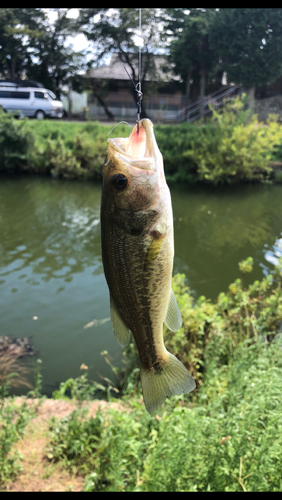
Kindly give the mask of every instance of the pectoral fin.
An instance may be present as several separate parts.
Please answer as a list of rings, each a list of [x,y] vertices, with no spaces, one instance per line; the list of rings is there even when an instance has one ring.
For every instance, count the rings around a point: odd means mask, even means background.
[[[117,341],[122,347],[126,346],[129,341],[130,331],[125,325],[120,316],[112,298],[110,296],[110,312],[112,324],[115,336]]]
[[[171,291],[170,299],[167,312],[166,317],[164,321],[165,324],[171,331],[176,332],[182,325],[182,319],[181,314],[178,307],[176,299],[172,290]]]

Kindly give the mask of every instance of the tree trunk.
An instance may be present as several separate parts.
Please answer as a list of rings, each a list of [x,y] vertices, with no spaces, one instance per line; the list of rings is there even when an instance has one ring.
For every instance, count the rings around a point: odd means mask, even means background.
[[[192,74],[191,69],[188,73],[187,79],[186,82],[185,102],[184,107],[185,105],[185,108],[188,106],[190,102],[190,98],[191,82],[190,84]],[[185,121],[187,120],[187,110],[185,109]]]
[[[200,82],[200,118],[202,118],[204,117],[205,91],[205,85],[206,73],[206,69],[203,67],[201,71]]]
[[[248,105],[248,109],[251,109],[251,115],[254,109],[254,100],[255,92],[255,88],[254,86],[250,88],[246,91],[248,97],[249,97]]]
[[[115,118],[113,114],[108,108],[107,104],[102,96],[107,96],[108,92],[108,88],[103,88],[100,81],[95,79],[96,78],[92,78],[91,81],[91,87],[93,95],[95,96],[101,106],[103,107],[106,114],[109,120],[114,120]]]
[[[69,81],[68,96],[68,102],[69,106],[68,119],[71,120],[72,118],[72,103],[73,105],[72,96],[72,86],[71,81]]]
[[[107,115],[109,119],[110,120],[114,120],[115,118],[113,114],[108,108],[106,103],[98,93],[94,93],[94,94],[98,101],[104,109],[104,110]]]
[[[12,79],[16,78],[15,77],[15,61],[14,57],[12,57],[11,62],[10,77]]]

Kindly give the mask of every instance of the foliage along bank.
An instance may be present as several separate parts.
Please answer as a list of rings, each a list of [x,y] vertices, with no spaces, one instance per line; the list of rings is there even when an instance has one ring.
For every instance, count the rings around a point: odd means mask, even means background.
[[[163,155],[166,175],[169,182],[201,182],[213,184],[273,180],[280,183],[282,179],[281,171],[274,169],[270,161],[282,162],[282,126],[276,122],[276,116],[270,116],[266,124],[258,122],[256,114],[250,119],[248,110],[244,110],[244,100],[237,98],[224,105],[223,109],[213,109],[211,118],[204,124],[200,122],[192,124],[184,123],[177,125],[155,125],[155,135],[159,148]],[[0,117],[0,172],[19,173],[34,173],[69,179],[86,179],[96,181],[101,181],[101,168],[106,154],[108,137],[128,136],[132,130],[122,122],[111,132],[111,125],[103,125],[96,122],[63,122],[48,120],[40,121],[16,120],[1,112]]]
[[[189,369],[197,379],[197,389],[190,395],[170,398],[156,416],[150,416],[144,408],[138,380],[139,369],[132,369],[135,348],[133,343],[128,346],[126,354],[129,359],[130,374],[116,374],[121,377],[118,383],[123,401],[127,406],[123,412],[112,410],[105,413],[100,412],[93,418],[89,418],[84,410],[79,410],[61,421],[54,420],[50,426],[50,459],[62,462],[73,471],[76,467],[86,475],[85,491],[280,491],[282,487],[280,469],[282,454],[282,441],[278,430],[282,423],[281,383],[282,371],[281,327],[282,323],[282,261],[277,266],[273,274],[253,283],[247,288],[243,287],[244,275],[252,270],[253,259],[249,258],[239,264],[241,278],[230,284],[228,291],[220,294],[214,303],[202,297],[195,301],[185,283],[185,275],[176,275],[173,279],[173,289],[178,302],[183,320],[183,326],[175,335],[165,329],[164,333],[166,345]]]
[[[166,345],[189,369],[197,381],[197,389],[190,395],[170,397],[156,415],[146,413],[142,399],[134,344],[129,344],[125,352],[128,363],[123,370],[114,369],[114,380],[105,392],[110,400],[118,396],[125,410],[101,410],[93,417],[88,417],[87,408],[79,406],[79,400],[91,400],[97,385],[87,381],[87,375],[62,383],[60,389],[54,393],[54,398],[66,398],[66,391],[71,388],[71,396],[78,401],[78,408],[65,418],[50,421],[46,458],[85,476],[85,491],[281,491],[282,438],[279,429],[282,424],[281,380],[282,376],[282,260],[277,264],[274,273],[244,288],[244,274],[252,271],[253,259],[249,258],[239,263],[240,277],[213,302],[202,296],[196,302],[185,282],[185,275],[176,275],[173,279],[173,289],[177,299],[183,320],[183,327],[174,335],[165,328],[164,334]],[[6,406],[0,401],[0,484],[5,485],[20,469],[19,457],[12,453],[13,442],[20,438],[29,419],[34,417],[26,406],[16,407],[12,398],[6,398]],[[32,395],[38,395],[39,386],[37,373],[36,389]]]

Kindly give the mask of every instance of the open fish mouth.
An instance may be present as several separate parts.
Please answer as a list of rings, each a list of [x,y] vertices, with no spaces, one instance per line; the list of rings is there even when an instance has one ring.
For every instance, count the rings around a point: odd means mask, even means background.
[[[126,163],[136,167],[151,170],[155,169],[157,160],[162,158],[161,154],[157,145],[154,134],[152,122],[148,119],[142,119],[139,123],[139,133],[137,130],[137,124],[128,138],[122,138],[108,139],[108,158],[113,157]]]

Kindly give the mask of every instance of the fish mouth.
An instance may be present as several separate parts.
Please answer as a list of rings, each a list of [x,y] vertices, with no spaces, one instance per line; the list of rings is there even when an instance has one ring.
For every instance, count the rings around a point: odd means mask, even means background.
[[[122,138],[108,139],[108,159],[118,160],[136,167],[151,170],[155,170],[160,158],[162,158],[161,154],[157,145],[153,129],[153,123],[148,119],[143,119],[139,121],[137,128],[137,123],[128,138]]]

